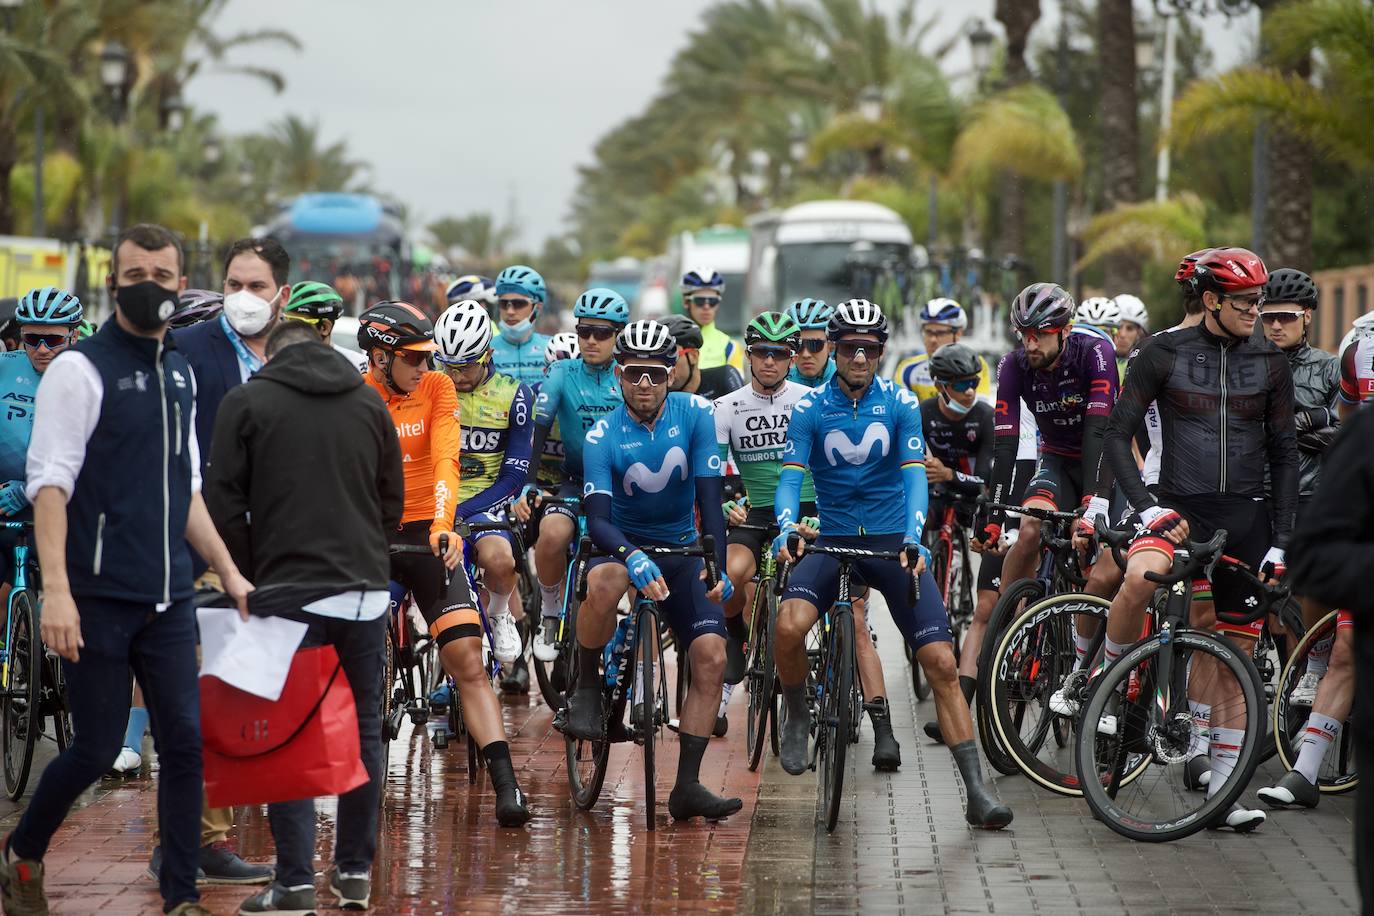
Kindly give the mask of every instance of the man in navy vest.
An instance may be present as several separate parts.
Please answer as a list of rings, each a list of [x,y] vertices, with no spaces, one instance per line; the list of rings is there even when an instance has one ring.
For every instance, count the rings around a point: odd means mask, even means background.
[[[37,548],[45,585],[41,637],[63,660],[75,737],[72,745],[48,765],[20,822],[0,848],[0,894],[7,915],[46,913],[42,858],[75,799],[105,773],[121,745],[131,697],[130,673],[137,677],[150,713],[160,762],[158,807],[164,857],[159,883],[166,913],[207,914],[197,892],[202,774],[193,589],[188,543],[210,562],[246,619],[249,582],[240,574],[215,529],[200,493],[200,459],[195,434],[194,379],[185,358],[165,341],[167,325],[185,285],[183,252],[177,238],[161,227],[140,224],[124,231],[114,249],[110,287],[116,303],[115,319],[53,361],[38,388],[34,429],[27,460],[27,493],[34,504]]]

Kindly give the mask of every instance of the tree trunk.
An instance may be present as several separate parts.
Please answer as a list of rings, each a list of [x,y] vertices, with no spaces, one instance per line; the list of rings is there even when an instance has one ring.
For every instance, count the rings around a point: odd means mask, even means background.
[[[0,235],[14,235],[14,211],[11,190],[11,175],[17,160],[17,152],[15,140],[16,132],[12,125],[0,125]]]
[[[1135,56],[1135,34],[1131,0],[1099,0],[1097,24],[1100,99],[1099,118],[1102,131],[1102,211],[1109,211],[1120,205],[1139,202],[1139,135]],[[1107,296],[1122,292],[1138,293],[1141,281],[1141,265],[1136,259],[1112,258],[1107,261],[1104,278]]]
[[[1265,239],[1261,253],[1271,270],[1280,267],[1292,267],[1309,273],[1314,269],[1312,243],[1312,212],[1314,152],[1307,142],[1283,130],[1272,118],[1267,124],[1268,190],[1265,209]],[[1310,76],[1310,59],[1284,70],[1305,80]]]
[[[996,0],[995,16],[1004,29],[1007,42],[1004,89],[1029,81],[1030,76],[1025,57],[1029,34],[1040,15],[1039,0]],[[989,253],[998,258],[1010,255],[1024,260],[1024,180],[1015,174],[1004,173],[999,182],[999,236],[996,250]]]

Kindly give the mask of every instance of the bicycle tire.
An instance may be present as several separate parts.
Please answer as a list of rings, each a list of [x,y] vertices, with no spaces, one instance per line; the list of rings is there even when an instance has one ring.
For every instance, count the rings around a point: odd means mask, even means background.
[[[395,646],[392,628],[389,626],[386,634],[382,672],[382,685],[380,701],[381,729],[384,748],[398,736],[393,730],[390,720],[394,699],[394,692],[397,686],[395,663]]]
[[[34,606],[27,590],[21,590],[11,596],[9,639],[6,646],[8,661],[0,722],[3,728],[3,767],[6,795],[15,802],[22,796],[30,773],[38,729],[41,673],[38,667],[41,658]]]
[[[831,634],[831,648],[822,700],[818,737],[824,742],[818,754],[820,762],[821,813],[827,832],[834,832],[842,802],[847,752],[850,742],[854,704],[852,696],[855,689],[855,640],[852,614],[843,610],[832,615]]]
[[[61,659],[56,656],[48,656],[45,652],[45,660],[50,671],[50,688],[52,696],[52,707],[51,714],[54,730],[54,737],[59,753],[65,751],[73,742],[74,733],[72,728],[70,706],[67,691],[65,674]]]
[[[1228,640],[1200,631],[1181,629],[1171,633],[1170,651],[1187,650],[1210,655],[1233,675],[1246,705],[1246,722],[1236,765],[1226,786],[1186,815],[1171,814],[1152,824],[1143,815],[1125,812],[1112,795],[1113,787],[1096,776],[1089,778],[1084,774],[1098,772],[1098,730],[1080,730],[1076,751],[1083,796],[1097,818],[1118,834],[1140,842],[1171,842],[1201,831],[1230,808],[1245,790],[1259,763],[1260,745],[1267,717],[1259,677],[1249,656],[1238,651]],[[1082,713],[1083,721],[1097,722],[1117,695],[1117,685],[1127,681],[1137,668],[1140,681],[1136,699],[1121,707],[1118,716],[1118,734],[1129,735],[1132,729],[1131,719],[1144,719],[1155,704],[1156,690],[1151,680],[1154,661],[1166,644],[1159,634],[1135,644],[1094,680]],[[1174,692],[1175,715],[1192,722],[1185,691]],[[1154,798],[1157,787],[1147,773],[1139,775],[1132,788],[1140,785],[1145,798]],[[1183,766],[1180,760],[1158,768],[1166,778],[1170,766],[1177,767],[1173,774],[1181,781]],[[1118,762],[1129,738],[1114,742]],[[1186,662],[1175,657],[1176,674],[1186,670]],[[1201,794],[1175,792],[1168,786],[1163,792],[1184,796]],[[1154,765],[1157,756],[1151,754],[1145,759]],[[1147,733],[1144,740],[1155,740]]]
[[[1286,771],[1292,771],[1296,764],[1302,730],[1311,712],[1311,707],[1295,707],[1288,703],[1292,690],[1305,669],[1306,660],[1314,643],[1329,634],[1334,637],[1337,612],[1333,611],[1320,619],[1299,640],[1290,654],[1279,680],[1278,691],[1271,718],[1274,748]],[[1335,777],[1323,776],[1319,771],[1317,785],[1322,794],[1338,795],[1355,790],[1359,784],[1358,769],[1348,769],[1343,763],[1338,769]],[[1334,752],[1342,759],[1354,763],[1354,750],[1350,718],[1348,714],[1337,739],[1338,745],[1327,750],[1327,758]],[[1293,711],[1298,709],[1305,710],[1299,715]]]
[[[565,701],[565,697],[562,691],[558,690],[554,682],[554,666],[559,665],[559,658],[549,662],[541,661],[530,652],[530,660],[542,697],[550,709],[554,711],[561,709]],[[525,620],[531,622],[532,629],[537,630],[542,620],[542,601],[536,586],[524,599],[524,608]],[[571,619],[571,606],[576,600],[574,595],[568,594],[569,611],[564,620]]]
[[[656,647],[661,658],[656,615],[648,610],[641,610],[636,628],[635,650],[631,677],[635,692],[631,706],[632,712],[636,702],[643,704],[639,735],[641,741],[644,773],[645,814],[647,829],[652,832],[656,829],[656,796],[655,741],[658,724],[658,696],[655,689],[654,660]]]
[[[1016,581],[1005,589],[990,613],[989,622],[979,652],[977,703],[975,718],[984,755],[990,764],[1002,775],[1014,775],[1022,772],[1016,762],[1000,743],[990,717],[990,712],[993,701],[991,678],[993,669],[992,654],[1009,624],[1017,616],[1022,602],[1032,604],[1045,597],[1045,583],[1038,579],[1028,578]]]
[[[599,799],[606,775],[610,745],[608,737],[595,741],[577,738],[564,731],[565,755],[565,767],[569,786],[570,796],[577,807],[582,810],[591,810]],[[576,667],[578,655],[574,653],[572,667],[569,672],[570,683],[576,683],[577,672]],[[562,716],[567,708],[556,713]]]
[[[748,768],[751,772],[756,771],[761,763],[770,723],[776,715],[778,693],[772,649],[773,591],[771,578],[757,584],[749,634],[749,654],[746,667],[748,710],[746,725],[746,744]]]

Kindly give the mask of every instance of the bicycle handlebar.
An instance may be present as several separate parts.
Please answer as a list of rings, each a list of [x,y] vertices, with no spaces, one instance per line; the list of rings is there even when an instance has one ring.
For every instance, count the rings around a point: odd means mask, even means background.
[[[990,502],[985,504],[986,509],[1036,518],[1042,521],[1069,522],[1076,521],[1079,516],[1075,513],[1067,513],[1054,510]]]
[[[707,534],[702,536],[698,544],[681,547],[672,547],[648,545],[635,548],[649,556],[674,556],[702,558],[705,563],[707,577],[706,582],[708,591],[713,590],[721,581],[719,568],[716,561],[714,536]],[[590,559],[601,557],[620,559],[616,554],[596,548],[588,535],[580,541],[574,566],[575,570],[576,595],[579,601],[585,601],[588,592],[587,585],[586,566]]]
[[[1187,540],[1181,545],[1176,545],[1175,551],[1174,568],[1170,573],[1164,574],[1146,572],[1143,578],[1160,585],[1172,585],[1190,578],[1198,572],[1202,571],[1224,548],[1227,538],[1227,532],[1223,529],[1217,531],[1209,541],[1205,542]],[[1179,556],[1186,551],[1187,556]]]
[[[905,545],[902,549],[894,551],[880,551],[863,548],[842,547],[830,545],[818,546],[813,544],[805,548],[810,552],[831,556],[841,559],[870,559],[894,561],[900,562],[905,557],[907,564],[906,568],[909,572],[914,571],[921,556],[919,548],[914,545]],[[908,603],[913,606],[920,600],[919,578],[914,574],[908,576]],[[801,546],[801,537],[794,532],[788,536],[787,547],[789,553],[796,556]]]

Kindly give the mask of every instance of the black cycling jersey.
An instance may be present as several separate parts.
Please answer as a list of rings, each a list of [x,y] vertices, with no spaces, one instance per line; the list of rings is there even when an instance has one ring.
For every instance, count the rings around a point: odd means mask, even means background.
[[[1151,402],[1157,402],[1161,420],[1162,454],[1159,490],[1180,496],[1220,493],[1262,499],[1265,495],[1266,469],[1272,474],[1274,546],[1285,547],[1292,532],[1297,503],[1298,482],[1292,375],[1285,355],[1268,340],[1223,338],[1209,332],[1204,324],[1151,337],[1130,361],[1120,399],[1110,417],[1104,447],[1117,480],[1136,510],[1159,504],[1139,476],[1129,445]]]
[[[700,370],[700,382],[696,394],[710,401],[714,401],[742,387],[744,383],[743,378],[738,370],[729,364],[709,369]]]
[[[975,402],[968,414],[956,419],[949,419],[939,408],[939,395],[927,399],[920,404],[923,431],[925,436],[927,454],[935,456],[955,473],[955,477],[942,485],[955,491],[973,496],[980,494],[991,474],[994,440],[993,409],[985,403]]]

